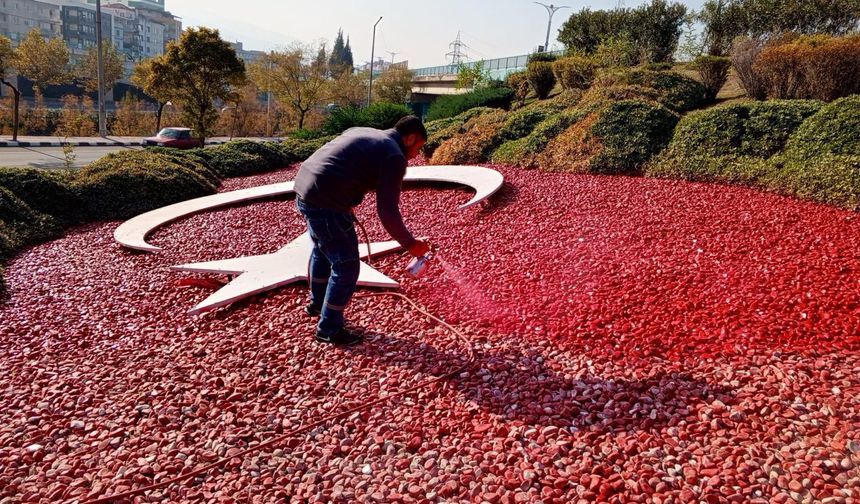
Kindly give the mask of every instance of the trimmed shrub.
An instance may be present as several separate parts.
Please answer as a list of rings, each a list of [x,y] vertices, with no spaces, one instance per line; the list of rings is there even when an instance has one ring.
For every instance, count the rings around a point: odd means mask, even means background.
[[[548,116],[552,112],[548,108],[542,107],[528,107],[509,113],[496,133],[496,138],[500,143],[524,137],[533,131],[536,126]]]
[[[536,166],[536,156],[544,150],[548,143],[571,125],[586,116],[592,110],[588,108],[566,109],[567,110],[551,115],[537,125],[528,136],[502,144],[490,157],[493,162],[508,164],[512,164],[526,168],[532,168]]]
[[[7,189],[36,212],[49,215],[64,224],[71,224],[81,221],[81,203],[73,191],[69,189],[68,173],[64,171],[52,172],[30,168],[0,168],[0,187]]]
[[[811,158],[799,159],[788,156],[780,156],[775,160],[774,168],[768,171],[759,179],[762,186],[781,193],[837,206],[856,211],[860,210],[860,155],[836,155],[827,153]]]
[[[744,129],[741,139],[740,154],[765,158],[775,155],[784,150],[789,139],[807,119],[817,113],[823,106],[822,102],[810,100],[773,100],[762,102],[749,103],[749,116],[744,125]],[[855,130],[860,136],[860,127]],[[834,131],[831,135],[839,133]],[[855,118],[855,124],[859,124]]]
[[[430,160],[430,164],[439,165],[453,165],[486,162],[493,148],[497,145],[497,131],[505,119],[506,113],[500,110],[490,112],[476,116],[464,124],[460,133],[447,140],[438,147]]]
[[[244,176],[259,173],[267,170],[268,166],[263,158],[258,155],[250,154],[237,150],[224,148],[224,144],[215,147],[200,150],[197,155],[204,158],[220,177],[225,178]]]
[[[656,89],[635,85],[612,85],[610,86],[593,86],[582,96],[581,103],[597,103],[605,101],[629,100],[632,99],[657,103],[661,103],[661,95]]]
[[[300,140],[311,140],[318,139],[326,134],[321,130],[314,130],[303,128],[301,128],[289,134],[289,138]]]
[[[597,80],[597,85],[604,87],[620,85],[634,85],[654,89],[660,96],[660,103],[671,110],[680,113],[696,109],[702,106],[706,101],[706,91],[703,85],[694,79],[687,77],[676,72],[658,72],[641,69],[603,73]]]
[[[534,62],[547,62],[551,63],[557,60],[558,56],[554,54],[547,52],[537,52],[529,55],[527,62],[527,64]]]
[[[277,146],[283,153],[287,161],[287,165],[306,160],[309,157],[317,150],[336,137],[334,136],[324,136],[313,140],[301,141],[303,140],[287,139]]]
[[[633,100],[606,102],[549,142],[542,154],[538,158],[539,166],[545,170],[610,174],[635,173],[655,154],[662,150],[671,138],[678,116],[659,104]]]
[[[530,90],[527,73],[526,71],[519,71],[508,75],[506,82],[507,86],[513,90],[515,97],[520,104],[524,103]]]
[[[816,113],[804,121],[788,141],[787,152],[792,156],[799,159],[811,159],[827,154],[851,156],[860,156],[860,96],[855,95],[834,101],[824,106]]]
[[[804,36],[786,42],[778,41],[765,47],[758,56],[753,65],[753,70],[761,79],[768,97],[789,99],[812,98],[828,101],[860,92],[860,36],[836,38],[826,35]]]
[[[377,102],[364,109],[363,113],[365,121],[364,126],[380,129],[386,129],[393,128],[400,119],[407,116],[412,115],[412,110],[401,104],[397,104],[385,102]]]
[[[543,101],[531,104],[534,107],[547,107],[547,110],[559,111],[577,106],[581,100],[583,95],[583,91],[578,89],[574,89],[570,90],[565,90],[553,97]]]
[[[543,99],[547,98],[549,94],[555,86],[556,82],[555,76],[553,72],[553,64],[545,61],[535,61],[528,64],[527,76],[530,87],[535,93],[539,99]]]
[[[428,134],[428,138],[434,135],[443,130],[452,124],[457,122],[457,117],[450,117],[448,118],[440,119],[432,121],[425,123],[425,128]]]
[[[691,113],[682,118],[666,151],[661,156],[661,163],[684,172],[683,178],[694,178],[695,171],[719,172],[719,166],[730,164],[728,158],[748,157],[765,159],[782,151],[791,136],[805,120],[819,110],[821,103],[813,101],[770,101],[724,105]],[[710,157],[715,161],[702,161]]]
[[[370,127],[380,129],[392,128],[400,118],[413,114],[411,110],[403,105],[384,102],[377,102],[366,108],[360,108],[351,105],[337,108],[330,113],[326,119],[322,129],[327,135],[336,135],[353,127]]]
[[[147,211],[181,201],[214,193],[217,188],[202,176],[169,156],[142,151],[122,151],[105,156],[80,170],[75,178],[74,189],[83,203],[88,218],[92,220],[108,220],[129,218]]]
[[[146,147],[146,151],[166,156],[200,174],[216,187],[220,185],[221,177],[220,172],[211,165],[207,157],[207,153],[201,148],[186,150],[156,146],[157,147]]]
[[[698,181],[713,181],[752,185],[785,194],[836,205],[855,210],[860,209],[860,114],[860,97],[850,97],[824,105],[816,101],[772,101],[724,106],[690,114],[682,119],[668,148],[645,169],[648,176],[679,178]]]
[[[714,101],[720,91],[727,81],[729,69],[731,65],[731,60],[727,57],[703,55],[696,58],[692,64],[692,68],[697,72],[702,83],[706,91],[706,99],[709,101]]]
[[[553,71],[556,78],[561,85],[563,89],[586,89],[590,87],[594,79],[596,65],[590,57],[575,55],[556,60],[553,64]]]
[[[257,142],[249,140],[234,140],[220,146],[226,150],[236,150],[251,155],[256,155],[262,158],[268,169],[275,169],[285,167],[291,163],[288,158],[275,142]]]
[[[0,258],[8,258],[13,256],[15,252],[21,248],[59,236],[61,232],[61,227],[53,217],[36,211],[10,191],[0,186]]]
[[[363,122],[362,112],[360,107],[352,105],[337,107],[330,111],[321,129],[327,134],[339,134],[348,129],[357,126]]]
[[[514,91],[509,88],[484,88],[457,95],[440,96],[430,107],[426,119],[430,121],[455,116],[475,107],[485,107],[509,109],[514,96]]]
[[[427,141],[421,150],[427,158],[432,157],[436,149],[444,142],[461,132],[461,128],[470,120],[475,117],[488,113],[498,111],[499,109],[484,107],[477,107],[468,110],[456,116],[430,122],[434,130],[432,134],[429,128]]]

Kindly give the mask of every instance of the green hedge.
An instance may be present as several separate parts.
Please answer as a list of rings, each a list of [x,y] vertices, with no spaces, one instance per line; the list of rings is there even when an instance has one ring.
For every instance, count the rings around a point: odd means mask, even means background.
[[[208,151],[204,152],[204,149],[197,149],[185,150],[163,147],[147,147],[146,151],[165,156],[191,169],[205,178],[211,183],[218,186],[222,177],[219,171],[212,166],[207,155]]]
[[[174,203],[216,192],[216,187],[203,176],[170,156],[142,151],[124,151],[110,154],[80,170],[74,180],[74,188],[83,203],[86,215],[91,220],[108,220],[129,218],[147,211]]]
[[[290,165],[297,162],[303,161],[312,155],[318,149],[336,137],[334,136],[324,136],[305,141],[291,139],[287,139],[277,146],[278,147]]]
[[[69,187],[68,172],[64,170],[53,172],[29,168],[0,168],[0,187],[5,188],[30,207],[37,212],[49,215],[64,224],[70,224],[78,222],[82,219],[82,205],[76,194]]]
[[[509,109],[514,96],[514,91],[506,87],[485,88],[457,95],[442,96],[431,105],[426,118],[429,121],[455,116],[475,107],[485,107]]]
[[[791,100],[732,104],[690,113],[681,120],[665,155],[681,162],[705,155],[713,157],[724,156],[749,156],[767,158],[783,150],[791,134],[800,127],[804,120],[817,112],[823,104],[815,101]]]
[[[428,138],[422,149],[423,154],[428,158],[432,156],[441,144],[461,132],[462,127],[472,119],[481,115],[499,110],[498,109],[487,107],[474,107],[453,117],[429,121],[426,125],[428,133]]]
[[[860,97],[850,97],[824,105],[817,101],[781,100],[723,106],[690,114],[682,119],[668,148],[645,168],[648,176],[751,185],[780,193],[814,200],[856,210],[860,206]]]
[[[491,154],[491,161],[498,163],[508,163],[526,167],[533,167],[536,155],[543,151],[548,143],[572,124],[581,119],[590,112],[591,108],[568,109],[551,115],[536,125],[530,134],[522,138],[505,142]]]
[[[365,108],[360,108],[352,106],[341,107],[334,110],[328,115],[322,128],[323,132],[328,135],[337,135],[352,127],[370,127],[380,129],[392,128],[402,118],[412,114],[411,110],[403,105],[384,102],[377,102]]]
[[[653,89],[658,93],[660,102],[669,109],[680,113],[698,109],[707,102],[707,91],[703,85],[694,79],[672,71],[654,71],[638,68],[630,70],[609,72],[602,75],[597,79],[597,85],[605,87],[620,85],[632,85]]]
[[[600,117],[591,129],[591,133],[602,144],[602,150],[590,161],[590,171],[594,173],[615,174],[638,172],[642,165],[663,149],[670,140],[674,129],[678,121],[678,116],[660,105],[634,100],[624,100],[610,103],[600,112]]]
[[[856,156],[860,155],[860,95],[854,95],[836,100],[824,106],[800,126],[788,142],[787,149],[791,155],[805,159],[810,159],[825,154]]]
[[[281,144],[238,141],[207,149],[180,150],[154,147],[143,150],[129,150],[111,154],[79,170],[42,171],[26,168],[0,168],[0,260],[10,258],[21,248],[57,237],[64,228],[75,223],[104,219],[123,219],[169,204],[200,196],[214,193],[222,177],[243,175],[280,167],[305,159],[333,137],[322,137],[310,141],[290,139]],[[0,266],[0,293],[5,286]]]
[[[62,227],[53,217],[39,212],[33,209],[9,190],[4,188],[0,187],[0,258],[10,258],[16,250],[34,244],[54,238],[61,233]]]

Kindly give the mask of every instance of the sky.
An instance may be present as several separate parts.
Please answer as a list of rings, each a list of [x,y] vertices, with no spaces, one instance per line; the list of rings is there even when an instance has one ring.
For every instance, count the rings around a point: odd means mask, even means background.
[[[202,25],[219,29],[223,38],[230,41],[242,41],[246,50],[273,50],[298,42],[317,45],[324,40],[330,50],[339,28],[350,38],[355,64],[370,61],[373,25],[380,16],[384,17],[377,26],[375,56],[391,61],[394,52],[394,61],[408,60],[410,68],[443,65],[451,61],[445,55],[460,31],[463,42],[468,46],[464,51],[470,59],[476,60],[530,53],[545,42],[548,17],[547,9],[528,0],[367,0],[177,0],[167,0],[167,10],[182,18],[184,27]],[[590,2],[570,1],[555,5],[571,5],[573,9],[561,9],[553,16],[550,43],[552,49],[559,28],[572,12],[587,6],[593,10],[614,8],[619,0],[595,0]],[[692,9],[699,8],[704,0],[679,0]],[[637,0],[621,0],[625,7],[634,7],[644,2]]]

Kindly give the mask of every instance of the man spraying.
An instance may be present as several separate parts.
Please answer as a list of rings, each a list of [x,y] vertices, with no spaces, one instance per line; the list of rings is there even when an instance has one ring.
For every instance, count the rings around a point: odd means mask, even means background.
[[[416,157],[428,136],[422,121],[413,115],[400,120],[393,129],[351,128],[318,150],[302,164],[295,180],[296,203],[299,211],[305,218],[314,246],[310,261],[310,302],[304,310],[311,316],[320,316],[315,338],[321,342],[345,345],[361,343],[362,335],[344,327],[344,312],[356,288],[360,267],[358,244],[353,210],[370,190],[376,191],[377,212],[386,231],[414,257],[424,256],[431,248],[425,241],[415,239],[403,222],[399,207],[401,187],[408,160]]]

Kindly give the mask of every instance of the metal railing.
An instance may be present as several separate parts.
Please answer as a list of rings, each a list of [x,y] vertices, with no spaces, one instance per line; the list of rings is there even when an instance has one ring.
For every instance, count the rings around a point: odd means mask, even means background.
[[[489,73],[490,78],[503,80],[511,73],[525,69],[528,62],[529,54],[521,55],[484,60],[467,62],[462,64],[465,68],[472,68],[481,61],[483,61],[485,71]],[[428,77],[452,75],[457,75],[459,72],[459,65],[441,65],[443,66],[425,67],[412,70],[415,77]],[[558,55],[563,55],[565,51],[553,51],[549,54]]]

